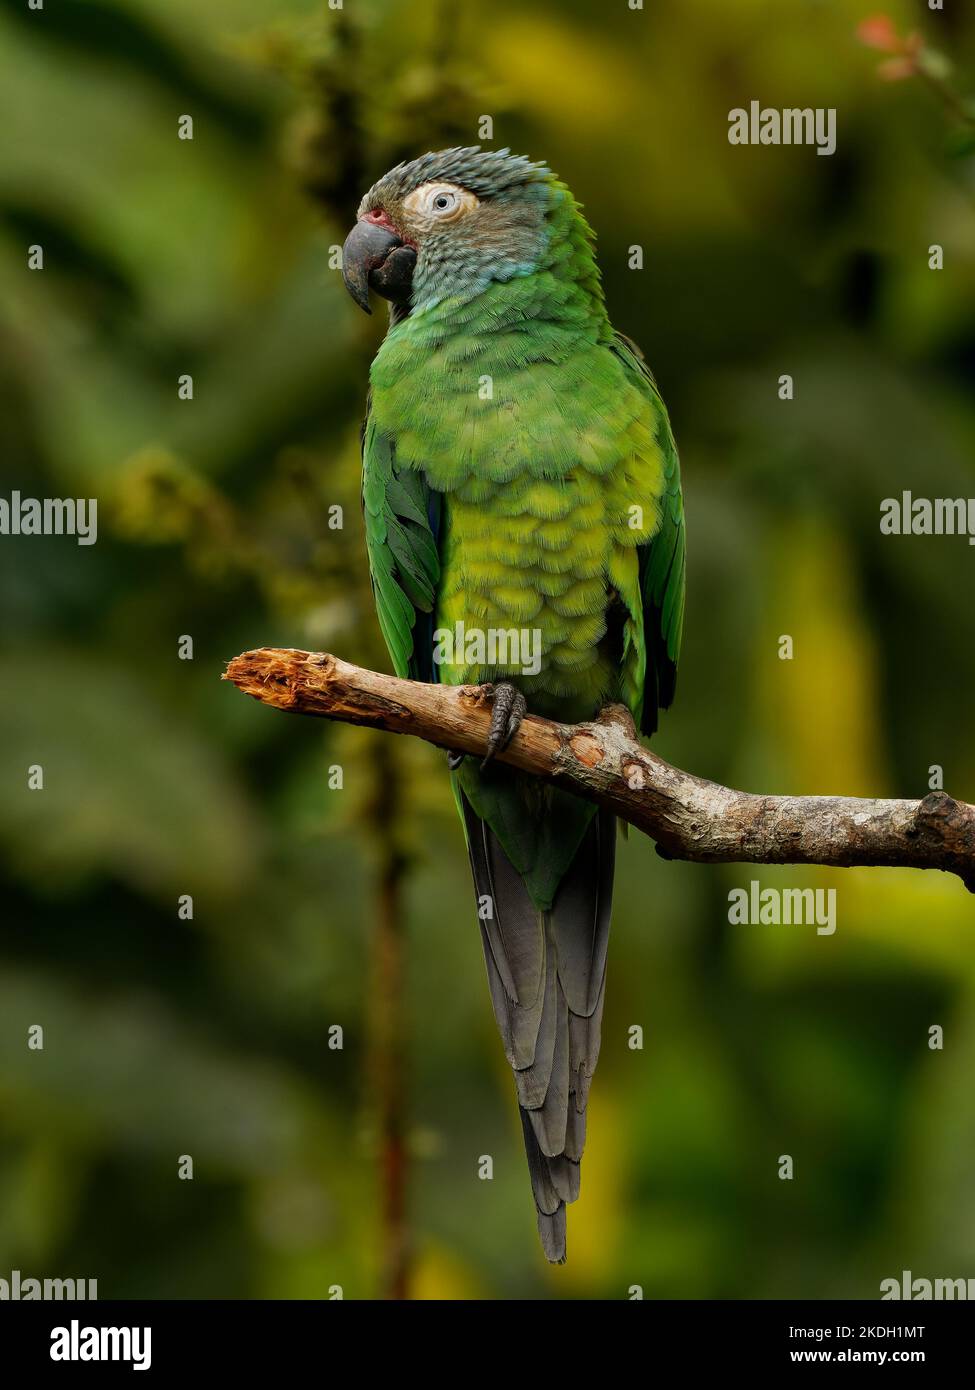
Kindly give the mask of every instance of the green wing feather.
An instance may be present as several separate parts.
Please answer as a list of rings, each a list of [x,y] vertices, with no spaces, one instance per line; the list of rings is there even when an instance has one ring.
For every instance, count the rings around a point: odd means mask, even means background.
[[[362,429],[362,502],[371,580],[381,630],[397,675],[431,682],[435,677],[432,659],[432,620],[440,574],[439,532],[440,496],[431,490],[420,473],[404,468],[397,470],[394,439],[379,429],[369,411]]]
[[[664,486],[659,527],[648,545],[639,547],[641,589],[646,665],[641,724],[642,731],[650,735],[656,730],[658,710],[669,706],[674,698],[678,662],[683,630],[685,595],[685,531],[679,460],[667,412],[654,378],[637,345],[622,335],[616,334],[612,348],[632,373],[639,378],[652,406],[656,436],[664,461]]]

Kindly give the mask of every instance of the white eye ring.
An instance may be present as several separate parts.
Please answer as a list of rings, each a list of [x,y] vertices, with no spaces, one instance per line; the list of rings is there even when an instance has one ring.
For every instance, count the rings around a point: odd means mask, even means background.
[[[403,206],[406,212],[420,219],[421,225],[424,220],[432,222],[451,222],[462,217],[478,206],[478,199],[472,192],[459,186],[444,182],[431,182],[415,190],[404,199]]]

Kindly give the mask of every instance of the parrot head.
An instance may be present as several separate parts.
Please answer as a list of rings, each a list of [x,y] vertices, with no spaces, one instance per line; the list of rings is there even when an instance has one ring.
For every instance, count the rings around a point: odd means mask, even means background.
[[[368,313],[370,288],[404,312],[449,298],[462,301],[475,297],[492,283],[531,273],[547,243],[547,215],[552,203],[567,195],[545,166],[504,150],[487,152],[472,146],[431,153],[391,169],[366,193],[343,249],[343,275],[354,301]]]

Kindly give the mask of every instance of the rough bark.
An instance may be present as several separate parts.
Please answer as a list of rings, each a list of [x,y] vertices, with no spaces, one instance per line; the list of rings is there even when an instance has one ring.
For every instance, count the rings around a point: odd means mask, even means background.
[[[604,806],[652,838],[662,857],[700,862],[808,863],[832,866],[901,866],[954,872],[975,892],[975,807],[939,791],[918,800],[863,799],[834,796],[761,795],[730,789],[674,767],[639,743],[629,711],[612,705],[590,724],[566,725],[529,715],[499,760]],[[262,648],[234,657],[223,676],[244,692],[275,708],[416,736],[442,748],[483,757],[490,720],[491,688],[429,684],[404,680],[351,665],[332,655],[289,649]]]

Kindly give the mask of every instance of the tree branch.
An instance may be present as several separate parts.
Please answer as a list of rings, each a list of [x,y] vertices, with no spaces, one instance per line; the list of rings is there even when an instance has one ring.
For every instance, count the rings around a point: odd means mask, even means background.
[[[975,891],[975,807],[934,791],[922,800],[881,800],[824,796],[768,796],[737,791],[677,769],[640,744],[629,711],[612,705],[591,723],[568,725],[529,715],[510,745],[497,760],[600,804],[654,839],[662,857],[699,862],[806,863],[833,866],[901,866],[957,873],[970,891]],[[239,655],[229,663],[224,677],[250,696],[279,709],[417,736],[441,748],[483,757],[490,720],[490,693],[479,687],[416,683],[356,667],[331,655],[290,649],[263,648]]]

